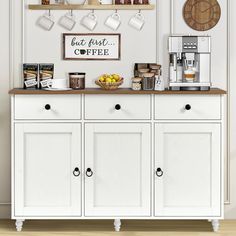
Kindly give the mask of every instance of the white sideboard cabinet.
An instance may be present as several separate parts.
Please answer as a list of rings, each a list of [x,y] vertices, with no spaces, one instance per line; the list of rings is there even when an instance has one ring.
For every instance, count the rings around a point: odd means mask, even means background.
[[[12,219],[16,220],[17,231],[21,230],[25,219],[114,219],[115,230],[120,231],[122,219],[183,219],[187,220],[198,219],[208,220],[212,222],[213,230],[217,231],[219,227],[219,220],[223,218],[223,195],[224,121],[224,92],[220,90],[201,92],[142,92],[138,93],[127,90],[119,90],[114,94],[99,90],[89,90],[59,93],[45,91],[35,92],[16,89],[11,92],[12,116]]]

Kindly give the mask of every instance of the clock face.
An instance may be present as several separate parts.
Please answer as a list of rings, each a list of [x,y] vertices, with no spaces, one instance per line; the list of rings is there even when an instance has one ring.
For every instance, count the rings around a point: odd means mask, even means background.
[[[183,16],[187,25],[191,27],[192,29],[200,31],[204,31],[208,30],[212,28],[219,22],[221,15],[221,9],[219,3],[215,0],[187,0],[187,1],[184,6],[183,12]]]

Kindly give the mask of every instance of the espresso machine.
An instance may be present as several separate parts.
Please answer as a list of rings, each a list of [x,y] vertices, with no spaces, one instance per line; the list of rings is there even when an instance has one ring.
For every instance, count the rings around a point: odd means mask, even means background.
[[[170,36],[168,40],[168,44],[169,56],[170,60],[169,63],[169,86],[170,90],[209,90],[211,86],[211,38],[208,36]]]

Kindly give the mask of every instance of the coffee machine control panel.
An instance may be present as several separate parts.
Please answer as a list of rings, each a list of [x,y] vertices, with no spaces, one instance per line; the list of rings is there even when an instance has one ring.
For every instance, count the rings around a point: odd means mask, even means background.
[[[170,36],[168,42],[168,49],[169,53],[211,53],[211,40],[209,36]]]
[[[182,40],[182,44],[183,52],[193,52],[198,51],[198,37],[183,37]]]

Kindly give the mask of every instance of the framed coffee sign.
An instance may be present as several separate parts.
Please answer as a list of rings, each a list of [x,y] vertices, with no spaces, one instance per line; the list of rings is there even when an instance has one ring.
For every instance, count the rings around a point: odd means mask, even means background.
[[[121,54],[121,34],[79,34],[67,33],[63,35],[63,56],[64,60],[120,60]]]

